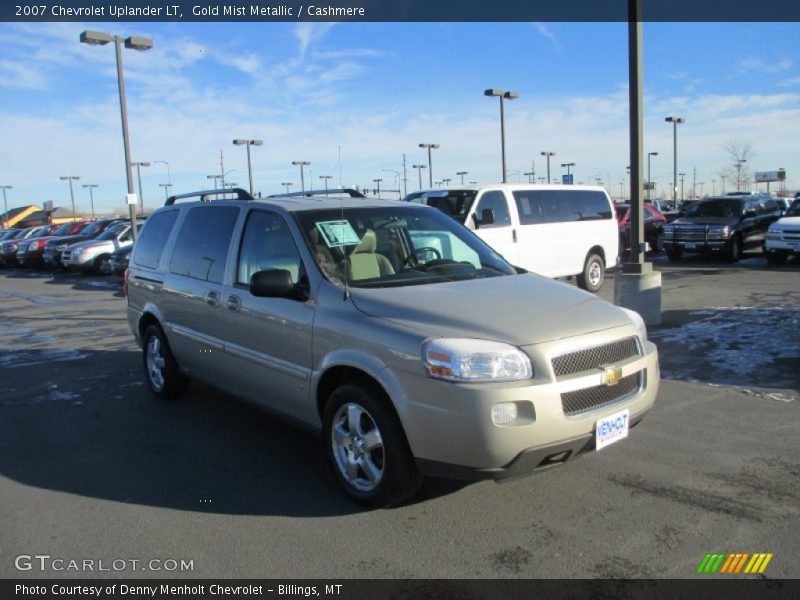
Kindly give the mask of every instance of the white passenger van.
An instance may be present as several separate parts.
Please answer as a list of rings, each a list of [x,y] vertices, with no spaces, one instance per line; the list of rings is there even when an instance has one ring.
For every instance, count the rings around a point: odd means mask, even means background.
[[[410,202],[434,206],[467,226],[512,264],[532,272],[551,277],[576,276],[579,287],[596,293],[602,285],[606,268],[617,264],[619,234],[613,203],[604,188],[598,186],[514,184],[494,184],[417,192],[406,197]]]

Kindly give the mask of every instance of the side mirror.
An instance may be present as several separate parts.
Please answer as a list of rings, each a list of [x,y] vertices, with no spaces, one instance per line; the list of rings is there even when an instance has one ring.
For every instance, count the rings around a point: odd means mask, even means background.
[[[475,228],[478,229],[482,225],[491,225],[495,222],[493,210],[488,208],[486,208],[481,211],[480,219],[474,212],[472,216]]]
[[[308,297],[306,293],[298,288],[292,281],[290,271],[283,269],[270,269],[257,272],[251,276],[249,291],[252,295],[258,297],[279,297],[303,301],[305,301]]]

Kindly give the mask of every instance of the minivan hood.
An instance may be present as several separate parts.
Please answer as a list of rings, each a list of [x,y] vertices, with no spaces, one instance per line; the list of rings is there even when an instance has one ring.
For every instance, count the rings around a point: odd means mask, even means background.
[[[351,288],[351,297],[356,308],[370,316],[382,318],[420,331],[429,336],[470,337],[504,342],[519,346],[565,338],[629,324],[631,320],[623,310],[604,300],[569,285],[533,274],[523,274],[453,282],[393,288]]]
[[[780,229],[782,225],[792,227],[800,226],[800,216],[790,216],[788,217],[783,217],[776,221],[773,226]]]
[[[739,217],[680,217],[672,222],[672,224],[679,225],[683,224],[698,225],[734,225],[740,222]]]

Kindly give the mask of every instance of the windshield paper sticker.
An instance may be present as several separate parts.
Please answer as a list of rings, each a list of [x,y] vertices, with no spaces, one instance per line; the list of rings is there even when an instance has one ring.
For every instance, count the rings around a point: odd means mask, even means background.
[[[350,245],[359,244],[361,240],[349,221],[345,220],[318,222],[316,226],[326,244],[329,248]]]

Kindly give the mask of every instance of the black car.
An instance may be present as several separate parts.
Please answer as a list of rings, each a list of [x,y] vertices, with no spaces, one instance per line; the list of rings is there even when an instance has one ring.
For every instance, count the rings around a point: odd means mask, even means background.
[[[3,266],[12,267],[18,266],[17,253],[19,248],[20,242],[32,237],[44,234],[50,227],[48,224],[44,226],[38,226],[21,229],[18,234],[3,241],[0,245],[0,262]]]
[[[731,261],[738,261],[745,250],[754,249],[761,250],[768,226],[782,215],[776,202],[768,196],[750,195],[736,197],[730,196],[714,197],[695,202],[686,207],[683,216],[664,226],[664,246],[670,260],[679,260],[684,252],[709,253],[719,253]]]
[[[133,244],[118,249],[111,254],[107,261],[100,261],[99,268],[101,273],[109,275],[122,275],[128,266],[131,252],[133,249]]]

